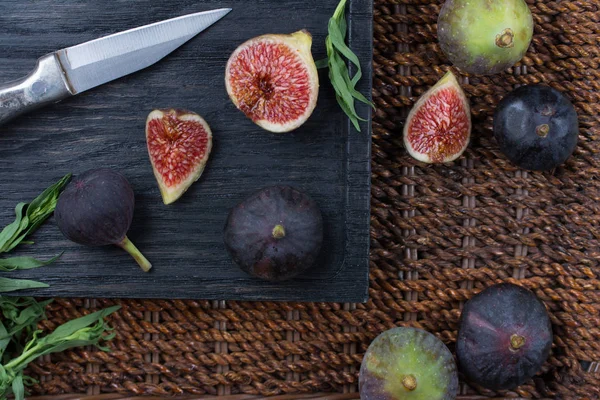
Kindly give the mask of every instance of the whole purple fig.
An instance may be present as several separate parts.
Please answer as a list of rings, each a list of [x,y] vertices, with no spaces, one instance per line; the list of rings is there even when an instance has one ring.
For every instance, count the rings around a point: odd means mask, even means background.
[[[97,246],[116,245],[127,251],[138,263],[145,272],[149,271],[152,265],[134,245],[127,236],[133,217],[135,203],[133,190],[127,179],[121,174],[113,170],[105,168],[89,170],[74,178],[60,195],[54,212],[58,227],[66,238],[78,244],[89,246]]]

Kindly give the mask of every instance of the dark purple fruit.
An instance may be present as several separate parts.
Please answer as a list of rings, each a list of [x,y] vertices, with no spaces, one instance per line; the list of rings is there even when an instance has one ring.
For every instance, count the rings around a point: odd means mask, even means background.
[[[404,399],[421,400],[451,400],[456,397],[458,389],[458,379],[456,365],[452,354],[442,341],[432,334],[421,329],[406,327],[397,327],[384,332],[377,337],[370,345],[362,361],[359,377],[359,390],[361,400],[400,400]]]
[[[110,169],[93,169],[85,172],[72,180],[59,197],[54,213],[59,229],[66,238],[81,245],[92,246],[116,245],[121,247],[133,256],[143,270],[147,272],[151,269],[151,264],[126,236],[132,221],[134,209],[134,192],[126,178],[119,173]]]
[[[461,316],[456,349],[459,369],[472,382],[491,390],[504,390],[513,389],[529,380],[539,371],[549,355],[553,338],[550,318],[544,305],[531,291],[511,283],[502,283],[490,287],[475,296],[466,303]]]
[[[523,169],[542,171],[552,170],[566,161],[573,153],[577,145],[579,130],[577,113],[571,102],[560,92],[547,86],[539,85],[527,85],[518,88],[505,97],[499,104],[494,114],[494,134],[501,150],[511,162]]]
[[[305,193],[288,186],[271,186],[263,189],[249,197],[232,209],[227,219],[224,231],[224,240],[226,248],[234,261],[242,270],[251,275],[269,281],[278,281],[290,279],[299,275],[314,264],[321,248],[323,237],[323,223],[321,213],[315,201]]]

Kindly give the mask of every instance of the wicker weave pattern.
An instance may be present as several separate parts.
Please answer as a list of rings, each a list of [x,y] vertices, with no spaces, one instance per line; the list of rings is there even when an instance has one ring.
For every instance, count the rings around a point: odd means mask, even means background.
[[[92,398],[115,399],[133,395],[249,395],[223,398],[240,399],[290,394],[279,399],[321,398],[336,399],[357,399],[357,371],[367,345],[382,331],[400,324],[421,327],[437,334],[452,350],[462,303],[485,287],[500,281],[516,282],[534,291],[551,311],[555,337],[552,355],[539,376],[511,393],[493,393],[477,387],[461,387],[462,398],[503,397],[550,398],[600,398],[600,267],[600,188],[598,155],[600,148],[600,8],[599,0],[554,1],[528,0],[536,25],[532,47],[519,66],[503,74],[487,77],[462,77],[463,86],[472,103],[474,138],[464,158],[448,166],[425,166],[407,156],[402,145],[402,126],[409,107],[450,68],[436,42],[436,22],[441,0],[377,0],[375,9],[374,100],[378,109],[373,121],[371,298],[367,304],[289,304],[185,301],[122,301],[123,309],[111,319],[119,334],[112,343],[113,353],[78,350],[48,357],[31,366],[30,372],[42,378],[32,392],[42,394],[117,392],[116,396]],[[580,116],[581,134],[577,153],[566,165],[549,174],[520,172],[498,152],[491,130],[494,105],[516,85],[542,82],[564,92],[574,103]],[[47,329],[96,308],[108,306],[114,301],[59,299],[48,308]],[[316,392],[336,392],[328,396]]]

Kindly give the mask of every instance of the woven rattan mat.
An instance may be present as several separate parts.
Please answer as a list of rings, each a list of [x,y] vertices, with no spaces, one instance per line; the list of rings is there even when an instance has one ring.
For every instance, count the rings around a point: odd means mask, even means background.
[[[266,396],[292,394],[287,399],[301,398],[303,392],[355,393],[362,353],[379,332],[397,325],[413,325],[436,333],[452,350],[462,303],[487,286],[500,281],[517,282],[534,291],[550,309],[555,336],[552,354],[540,375],[514,392],[497,394],[464,386],[460,394],[544,398],[600,398],[600,336],[600,174],[598,154],[600,150],[600,2],[596,0],[560,1],[528,1],[537,24],[531,50],[519,66],[499,76],[462,78],[464,89],[471,101],[475,136],[465,157],[448,166],[427,166],[413,161],[403,150],[401,135],[405,114],[418,97],[450,68],[436,43],[436,21],[441,1],[423,0],[378,0],[375,6],[374,29],[374,98],[377,108],[373,123],[372,196],[370,299],[366,304],[295,304],[183,301],[122,301],[123,309],[111,319],[117,331],[110,354],[91,349],[74,350],[42,359],[29,369],[41,382],[33,387],[34,394],[86,393],[227,395],[240,393]],[[545,83],[563,92],[574,102],[581,121],[580,146],[567,164],[550,174],[528,173],[516,169],[499,153],[490,131],[494,105],[518,84]],[[46,329],[115,301],[58,299],[48,309]],[[357,398],[351,394],[339,398]]]

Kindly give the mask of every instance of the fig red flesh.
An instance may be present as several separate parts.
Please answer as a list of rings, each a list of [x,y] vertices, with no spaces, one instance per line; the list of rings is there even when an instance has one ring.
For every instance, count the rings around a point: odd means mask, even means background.
[[[460,157],[467,147],[470,139],[471,129],[470,107],[465,95],[452,72],[448,72],[445,76],[424,94],[413,107],[407,119],[404,130],[404,140],[406,148],[410,155],[420,161],[428,163],[439,163],[452,161]]]
[[[298,118],[305,112],[310,100],[308,72],[303,68],[300,60],[294,56],[290,48],[282,44],[275,44],[260,43],[242,50],[231,66],[232,74],[231,78],[239,83],[233,88],[234,94],[239,100],[239,108],[254,121],[266,119],[276,123],[283,123]],[[271,59],[270,64],[262,66],[257,76],[252,60],[264,57]],[[294,89],[286,95],[283,94],[290,88]],[[266,105],[273,102],[273,106]]]
[[[300,31],[292,34],[263,35],[247,41],[237,48],[231,56],[226,66],[226,85],[229,96],[238,109],[254,122],[265,129],[274,132],[286,132],[297,128],[305,122],[315,108],[318,95],[318,75],[311,52],[312,39],[308,31]]]
[[[165,204],[169,204],[179,199],[192,184],[199,179],[204,169],[212,148],[212,133],[206,121],[196,113],[185,110],[167,109],[169,110],[154,110],[149,114],[146,125],[147,146],[154,173],[156,178]]]

